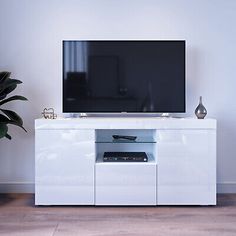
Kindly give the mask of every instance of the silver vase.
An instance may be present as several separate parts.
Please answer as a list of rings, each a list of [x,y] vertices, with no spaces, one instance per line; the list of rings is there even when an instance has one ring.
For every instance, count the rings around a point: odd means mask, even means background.
[[[204,119],[207,114],[207,110],[206,109],[202,103],[202,96],[200,96],[199,104],[195,110],[195,115],[196,115],[198,119]]]

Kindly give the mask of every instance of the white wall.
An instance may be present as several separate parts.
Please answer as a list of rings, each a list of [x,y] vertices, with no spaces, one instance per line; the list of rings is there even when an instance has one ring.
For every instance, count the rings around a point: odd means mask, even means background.
[[[13,141],[0,140],[0,191],[25,191],[32,190],[34,179],[34,119],[41,116],[41,112],[44,107],[54,107],[59,114],[62,106],[61,100],[62,62],[61,39],[187,39],[187,114],[192,115],[197,104],[199,95],[202,95],[210,117],[218,118],[218,175],[219,191],[236,191],[236,157],[235,153],[236,127],[236,62],[235,58],[236,52],[236,29],[235,25],[236,19],[236,0],[198,0],[194,1],[184,0],[168,0],[162,1],[154,0],[70,0],[0,0],[0,70],[8,70],[12,72],[12,77],[22,80],[24,84],[17,90],[17,94],[24,94],[30,102],[13,102],[10,107],[19,112],[24,119],[27,134],[18,128],[12,127],[10,132],[13,136]]]

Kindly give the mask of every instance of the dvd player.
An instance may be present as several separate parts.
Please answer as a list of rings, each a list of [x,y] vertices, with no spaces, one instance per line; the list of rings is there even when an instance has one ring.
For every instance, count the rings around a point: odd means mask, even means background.
[[[104,152],[103,161],[106,162],[148,162],[148,158],[145,152]]]

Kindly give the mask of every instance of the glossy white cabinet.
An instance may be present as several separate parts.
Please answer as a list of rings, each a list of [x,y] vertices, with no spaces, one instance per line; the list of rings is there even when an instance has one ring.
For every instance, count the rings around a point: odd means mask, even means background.
[[[42,205],[216,205],[216,120],[212,119],[199,120],[195,119],[153,118],[115,118],[89,117],[87,118],[59,118],[54,120],[38,119],[35,122],[35,205]],[[149,163],[102,163],[101,157],[105,151],[145,151],[153,157]],[[113,133],[142,136],[144,142],[117,144],[109,141],[106,137],[110,137]]]
[[[158,194],[157,201],[158,205],[183,205],[181,204],[190,205],[216,205],[216,130],[159,130],[157,139],[158,153]]]
[[[94,204],[94,173],[95,151],[95,146],[94,142],[95,138],[94,130],[58,130],[36,130],[36,144],[35,149],[36,153],[35,166],[35,205],[73,205],[80,204],[84,205],[89,204],[89,205]]]

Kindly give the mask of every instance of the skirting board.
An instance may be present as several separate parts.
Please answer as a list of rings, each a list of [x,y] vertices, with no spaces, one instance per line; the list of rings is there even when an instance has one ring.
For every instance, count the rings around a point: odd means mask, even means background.
[[[217,183],[217,193],[236,193],[236,182],[224,182],[222,183]]]
[[[0,183],[0,193],[34,193],[34,183],[26,182],[8,182],[4,183]],[[217,186],[217,193],[236,193],[236,182],[226,182],[222,183],[218,183]]]
[[[8,182],[4,183],[0,183],[0,193],[33,193],[35,192],[34,187],[34,183],[26,182]]]

